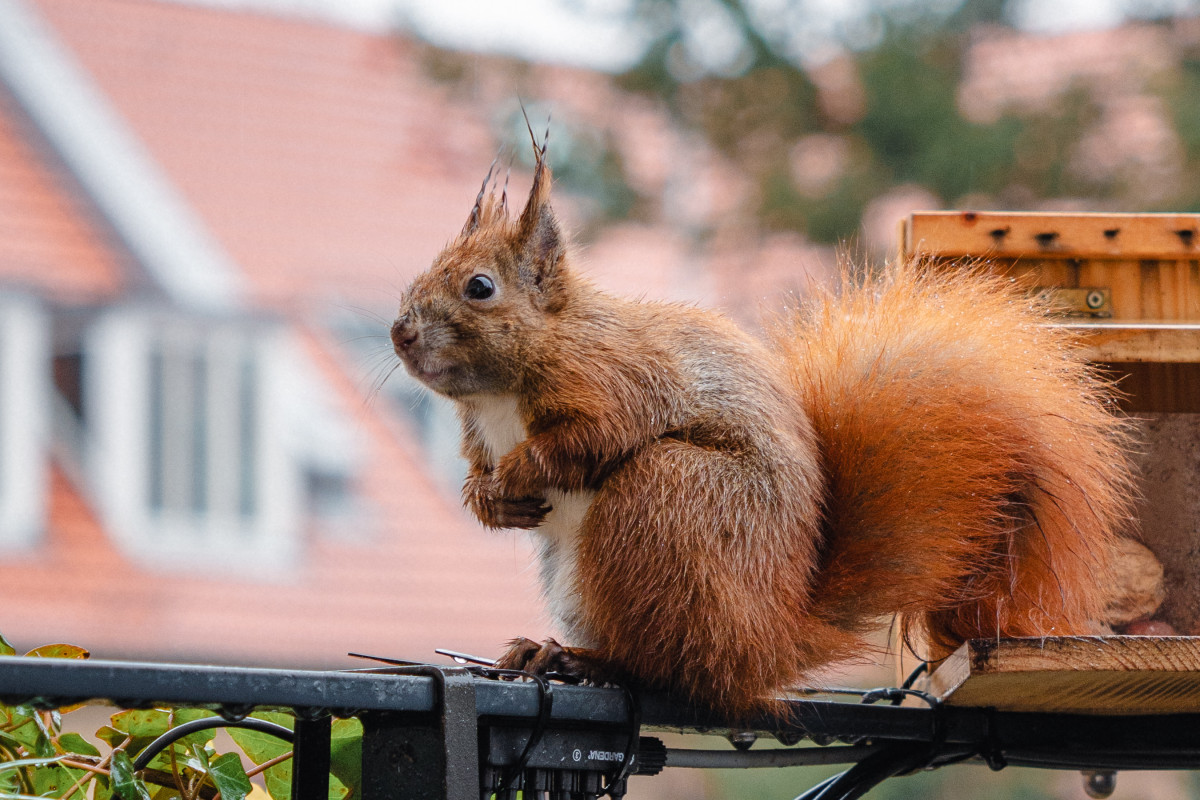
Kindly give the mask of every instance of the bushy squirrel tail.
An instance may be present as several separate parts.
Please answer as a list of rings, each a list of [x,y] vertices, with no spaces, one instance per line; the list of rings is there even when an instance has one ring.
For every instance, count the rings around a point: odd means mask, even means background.
[[[774,325],[773,342],[790,364],[793,378],[821,441],[828,482],[825,546],[814,594],[815,611],[836,625],[853,628],[872,618],[899,612],[906,641],[924,641],[922,657],[940,659],[968,637],[1086,634],[1101,610],[1112,541],[1130,522],[1132,490],[1128,423],[1115,413],[1114,386],[1089,365],[1072,333],[1047,321],[1047,308],[1010,280],[976,269],[909,263],[861,280],[844,279],[842,288],[808,301]]]

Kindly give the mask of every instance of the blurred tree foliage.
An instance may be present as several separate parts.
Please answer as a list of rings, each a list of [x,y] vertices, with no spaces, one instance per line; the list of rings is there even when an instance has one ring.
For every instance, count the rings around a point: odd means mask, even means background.
[[[1113,106],[1096,73],[1089,77],[1047,76],[1051,103],[1008,106],[992,97],[993,111],[975,118],[964,112],[967,62],[981,31],[1013,31],[1009,0],[864,0],[862,11],[831,27],[829,7],[814,0],[632,0],[624,9],[645,45],[638,61],[615,78],[620,87],[663,104],[681,128],[699,136],[749,180],[749,190],[735,221],[773,231],[796,231],[817,242],[839,242],[858,233],[868,204],[897,186],[920,187],[945,207],[1036,209],[1055,201],[1107,211],[1200,211],[1200,35],[1170,28],[1179,17],[1200,11],[1200,0],[1123,0],[1121,10],[1127,17],[1159,22],[1177,64],[1131,79],[1145,98],[1158,105],[1180,147],[1160,139],[1158,159],[1124,151],[1094,159],[1096,152],[1110,150]],[[583,202],[592,227],[622,218],[655,216],[655,200],[637,194],[611,130],[593,130],[556,114],[554,130],[556,178]],[[472,82],[462,55],[430,49],[429,75],[462,86]],[[522,140],[524,120],[515,111],[500,124],[507,142]],[[1026,74],[1017,83],[1039,80]]]
[[[1165,96],[1172,113],[1174,126],[1180,137],[1186,156],[1186,171],[1181,182],[1184,187],[1185,194],[1180,205],[1183,210],[1200,210],[1200,45],[1187,53],[1181,63],[1176,82],[1165,89]]]
[[[1007,26],[1004,0],[968,0],[958,5],[875,3],[841,44],[852,61],[863,95],[862,112],[850,118],[829,112],[792,37],[806,12],[804,0],[783,0],[758,17],[753,9],[768,4],[729,0],[638,0],[633,10],[652,39],[640,61],[618,79],[626,89],[662,99],[683,125],[701,132],[721,153],[735,161],[754,181],[756,206],[749,210],[769,229],[798,230],[819,241],[836,241],[856,232],[866,203],[896,184],[918,184],[950,205],[964,198],[999,197],[1019,186],[1022,196],[1050,197],[1069,192],[1104,190],[1075,180],[1065,169],[1073,142],[1097,112],[1086,93],[1074,92],[1054,112],[1020,117],[1008,114],[988,124],[965,119],[958,104],[964,56],[972,29],[981,24]],[[801,191],[793,174],[793,154],[798,142],[815,133],[844,139],[851,157],[839,176],[819,193]],[[737,44],[737,54],[714,62],[705,56],[701,30],[719,25],[730,29]]]

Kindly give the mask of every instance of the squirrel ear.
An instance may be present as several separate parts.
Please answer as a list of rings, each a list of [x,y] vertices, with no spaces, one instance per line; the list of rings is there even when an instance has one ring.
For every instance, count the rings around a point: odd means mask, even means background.
[[[543,291],[547,290],[552,279],[557,275],[559,265],[565,252],[562,235],[549,202],[551,175],[545,161],[539,158],[529,199],[518,221],[517,230],[518,243],[524,257],[523,271],[529,269],[529,278],[535,287]]]

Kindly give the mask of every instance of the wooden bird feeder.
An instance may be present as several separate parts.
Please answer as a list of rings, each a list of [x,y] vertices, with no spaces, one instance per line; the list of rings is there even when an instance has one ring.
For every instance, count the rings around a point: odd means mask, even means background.
[[[931,686],[951,703],[1011,707],[1012,697],[1025,696],[1026,710],[1050,708],[1081,682],[1099,689],[1086,693],[1095,713],[1148,713],[1200,709],[1200,661],[1194,636],[1200,635],[1200,214],[1072,214],[983,212],[921,212],[901,221],[900,257],[921,257],[947,263],[981,263],[1047,296],[1060,311],[1057,323],[1079,331],[1088,357],[1119,381],[1122,408],[1135,419],[1141,438],[1138,531],[1130,531],[1156,558],[1130,556],[1128,576],[1133,591],[1159,592],[1113,625],[1118,634],[1128,622],[1130,632],[1172,632],[1184,635],[1151,641],[1124,637],[970,642],[944,663],[931,679]]]

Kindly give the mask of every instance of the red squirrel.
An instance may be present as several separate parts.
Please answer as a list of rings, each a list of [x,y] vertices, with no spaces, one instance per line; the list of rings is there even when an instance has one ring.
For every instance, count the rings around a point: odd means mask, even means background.
[[[943,657],[968,637],[1085,634],[1100,609],[1109,548],[1130,514],[1131,484],[1126,423],[1111,411],[1112,386],[1089,367],[1069,333],[1045,322],[1046,310],[1005,280],[976,270],[904,264],[813,298],[775,320],[765,341],[745,333],[719,313],[682,304],[622,299],[599,290],[577,273],[550,202],[551,171],[535,142],[536,167],[529,199],[516,219],[485,181],[463,230],[405,292],[390,335],[410,375],[457,404],[468,468],[463,503],[486,527],[532,529],[539,549],[541,581],[551,613],[568,646],[517,639],[497,665],[536,671],[569,671],[597,681],[624,680],[680,693],[693,702],[733,717],[761,711],[816,668],[863,653],[864,635],[892,614],[924,642],[929,658]]]

